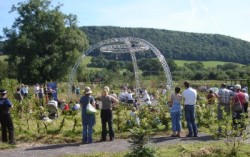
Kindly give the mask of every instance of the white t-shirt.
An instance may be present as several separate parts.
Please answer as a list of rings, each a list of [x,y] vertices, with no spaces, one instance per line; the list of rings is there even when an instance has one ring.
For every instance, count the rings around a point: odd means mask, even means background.
[[[128,93],[126,94],[127,100],[134,100],[133,97],[133,93]]]
[[[182,94],[182,95],[184,99],[184,104],[187,105],[195,105],[196,103],[197,95],[197,91],[194,89],[190,87],[191,88],[187,88]]]
[[[126,92],[122,92],[121,94],[120,92],[119,99],[122,100],[126,100],[126,97],[127,93]]]
[[[244,93],[246,102],[249,102],[249,97],[248,93]]]
[[[57,109],[58,107],[58,102],[54,100],[49,100],[48,103],[48,105],[51,105],[56,107]]]

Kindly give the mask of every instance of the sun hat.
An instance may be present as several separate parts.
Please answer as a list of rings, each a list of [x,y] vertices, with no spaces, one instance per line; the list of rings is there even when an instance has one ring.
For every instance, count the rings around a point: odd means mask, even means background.
[[[237,84],[234,86],[235,90],[240,90],[241,89],[241,85]]]
[[[84,93],[87,94],[91,94],[92,92],[91,88],[89,87],[85,87]]]
[[[0,94],[6,94],[7,92],[8,91],[4,89],[0,89]]]
[[[242,91],[245,92],[246,92],[246,88],[243,88]]]

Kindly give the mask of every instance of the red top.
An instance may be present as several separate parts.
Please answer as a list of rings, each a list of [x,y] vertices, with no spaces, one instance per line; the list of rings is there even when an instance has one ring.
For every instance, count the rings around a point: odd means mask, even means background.
[[[241,104],[244,104],[245,102],[245,94],[239,91],[240,92],[236,92],[235,99],[235,103],[239,101],[240,101]]]
[[[70,110],[69,105],[67,104],[65,104],[63,110],[67,110],[66,111]]]

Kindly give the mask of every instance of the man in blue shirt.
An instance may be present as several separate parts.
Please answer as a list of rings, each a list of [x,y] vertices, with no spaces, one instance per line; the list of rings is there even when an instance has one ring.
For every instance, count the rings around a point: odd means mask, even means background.
[[[7,129],[9,133],[9,143],[11,144],[15,144],[14,139],[14,128],[10,112],[10,108],[14,107],[13,106],[7,97],[7,91],[3,89],[1,89],[0,92],[0,120],[2,135],[2,142],[8,142],[7,135]]]

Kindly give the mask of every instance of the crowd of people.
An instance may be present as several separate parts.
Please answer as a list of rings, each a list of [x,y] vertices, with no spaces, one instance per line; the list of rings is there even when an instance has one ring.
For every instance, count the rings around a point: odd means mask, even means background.
[[[115,136],[113,128],[113,107],[122,102],[131,107],[131,112],[128,114],[135,119],[137,125],[140,125],[140,120],[137,113],[139,111],[141,104],[151,105],[154,98],[149,94],[145,88],[141,89],[139,95],[132,89],[123,88],[118,96],[117,96],[115,92],[110,90],[109,86],[104,86],[101,92],[101,95],[94,98],[93,93],[90,87],[85,87],[83,94],[79,101],[75,102],[71,101],[67,103],[64,98],[60,101],[55,100],[53,96],[54,91],[50,88],[36,84],[34,87],[34,96],[40,100],[40,107],[42,111],[46,105],[49,110],[48,118],[53,119],[58,117],[58,111],[61,110],[62,114],[71,112],[72,111],[81,110],[82,124],[83,128],[82,133],[82,144],[93,143],[92,135],[93,137],[93,128],[96,122],[94,114],[89,114],[88,110],[90,105],[94,108],[99,108],[101,112],[100,112],[102,128],[101,141],[107,141],[107,123],[108,125],[108,132],[110,141],[114,140]],[[211,89],[208,90],[207,99],[207,105],[210,106],[217,105],[218,108],[217,113],[217,117],[219,121],[224,119],[223,114],[224,111],[228,116],[232,110],[232,116],[234,129],[244,128],[244,125],[239,120],[247,116],[248,112],[248,108],[249,96],[247,87],[241,88],[241,85],[237,84],[233,88],[227,89],[227,85],[223,83],[218,91]],[[177,86],[171,95],[169,101],[170,112],[172,127],[172,137],[181,137],[182,128],[181,124],[182,112],[182,103],[184,110],[185,118],[188,130],[186,137],[198,137],[198,128],[196,122],[195,109],[197,98],[197,90],[191,87],[190,82],[186,81],[183,84],[185,89],[181,93],[181,88]],[[14,135],[14,129],[12,120],[10,114],[10,109],[13,105],[7,97],[7,91],[3,89],[0,92],[0,120],[2,132],[2,142],[8,142],[12,144],[15,144]],[[29,96],[29,87],[23,84],[17,88],[14,97],[17,102],[22,103],[22,100]],[[233,105],[240,102],[241,110],[233,110]],[[162,89],[162,95],[167,95],[167,88]],[[220,125],[218,128],[218,134],[222,134],[222,129]],[[8,131],[9,136],[6,135]],[[74,87],[74,93],[76,93]],[[45,102],[43,101],[45,97]]]

